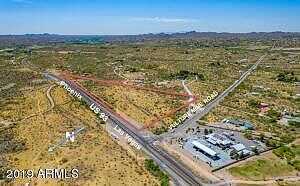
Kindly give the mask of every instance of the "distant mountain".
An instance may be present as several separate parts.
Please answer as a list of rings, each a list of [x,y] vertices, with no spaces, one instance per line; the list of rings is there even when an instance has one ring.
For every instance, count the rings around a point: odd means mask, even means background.
[[[77,43],[82,44],[86,43],[117,42],[138,42],[156,40],[182,39],[246,39],[256,39],[260,40],[265,39],[296,38],[300,39],[300,32],[262,32],[240,33],[230,33],[222,32],[224,33],[210,32],[201,32],[192,31],[188,32],[168,33],[162,33],[152,34],[154,33],[135,35],[62,35],[43,33],[45,34],[36,34],[14,35],[0,35],[0,47],[7,46],[15,46],[42,45],[54,43]]]
[[[188,32],[178,33],[165,34],[167,33],[151,34],[131,35],[107,36],[103,36],[104,40],[109,42],[118,41],[145,41],[149,40],[170,39],[243,39],[241,38],[250,39],[270,39],[291,38],[300,38],[300,32],[262,32],[240,33],[228,33],[224,32],[220,33],[214,32],[201,32],[192,31]]]

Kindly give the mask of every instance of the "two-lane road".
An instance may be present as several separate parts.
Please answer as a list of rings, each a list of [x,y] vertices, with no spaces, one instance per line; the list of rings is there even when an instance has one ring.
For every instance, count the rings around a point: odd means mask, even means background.
[[[255,64],[250,67],[252,68],[250,68],[242,74],[238,80],[237,80],[223,92],[216,97],[215,99],[210,102],[202,109],[197,111],[193,116],[189,118],[183,123],[176,128],[171,130],[170,132],[163,134],[159,137],[161,138],[169,136],[176,136],[177,134],[181,135],[180,134],[184,133],[186,129],[191,127],[196,124],[195,123],[209,112],[214,108],[231,92],[243,82],[257,67],[263,60],[266,56],[268,54],[264,54],[266,55],[261,56]]]

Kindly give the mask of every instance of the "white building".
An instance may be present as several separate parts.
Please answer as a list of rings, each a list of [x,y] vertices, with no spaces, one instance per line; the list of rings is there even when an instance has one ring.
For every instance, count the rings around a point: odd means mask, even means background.
[[[218,145],[224,147],[228,147],[234,143],[225,136],[220,134],[214,133],[211,134],[209,134],[205,136],[206,141],[214,145]]]
[[[204,145],[198,141],[194,140],[195,141],[192,141],[193,148],[194,148],[200,151],[204,154],[210,157],[217,157],[218,153],[213,150],[210,148]]]
[[[245,156],[247,156],[251,154],[251,151],[247,150],[245,146],[241,143],[237,143],[239,144],[232,145],[231,148],[232,149],[238,153],[239,155],[242,154]]]

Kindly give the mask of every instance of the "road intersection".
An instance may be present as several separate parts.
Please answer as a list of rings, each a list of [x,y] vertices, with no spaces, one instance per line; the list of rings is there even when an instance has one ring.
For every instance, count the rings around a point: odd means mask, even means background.
[[[169,136],[174,136],[178,134],[184,133],[187,129],[192,127],[197,124],[196,122],[198,121],[204,116],[208,113],[220,103],[229,93],[233,91],[252,73],[263,60],[267,55],[266,53],[265,55],[261,56],[255,64],[241,75],[239,79],[237,80],[223,92],[220,94],[213,100],[206,105],[203,109],[199,109],[198,111],[176,128],[172,130],[167,133],[161,135],[160,138],[163,138]]]
[[[182,124],[176,128],[165,134],[155,137],[152,135],[146,134],[138,130],[128,121],[116,113],[109,107],[103,103],[100,99],[75,82],[55,75],[47,72],[43,74],[49,79],[57,81],[63,81],[67,83],[70,87],[76,91],[81,95],[83,100],[89,105],[94,104],[98,106],[101,110],[103,112],[109,116],[107,122],[113,123],[132,137],[138,143],[142,145],[142,150],[148,154],[154,161],[172,177],[175,184],[178,185],[210,185],[205,183],[195,176],[193,172],[189,170],[186,166],[179,162],[173,157],[164,150],[154,144],[156,140],[162,139],[171,135],[174,136],[183,132],[188,128],[194,125],[201,118],[209,112],[219,104],[224,98],[244,81],[257,67],[263,60],[267,54],[266,55],[261,56],[257,62],[241,75],[239,79],[235,81],[232,85],[210,102],[202,109],[200,109]],[[218,183],[222,185],[228,185],[224,182],[224,183]]]
[[[74,82],[70,81],[49,73],[43,74],[49,79],[60,81],[65,81],[73,89],[78,92],[82,95],[82,100],[84,100],[88,105],[95,104],[105,113],[109,116],[107,122],[111,122],[115,124],[120,128],[127,133],[138,142],[142,146],[142,150],[148,154],[157,163],[167,172],[169,173],[176,185],[203,185],[202,181],[197,178],[189,169],[174,159],[173,157],[163,150],[155,145],[144,137],[142,133],[132,126],[128,121],[121,117],[117,114],[107,107],[93,95],[85,90]]]

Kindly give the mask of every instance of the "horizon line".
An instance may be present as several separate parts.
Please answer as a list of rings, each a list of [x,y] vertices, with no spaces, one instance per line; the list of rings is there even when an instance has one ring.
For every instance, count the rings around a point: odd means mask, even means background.
[[[300,31],[285,31],[276,30],[272,31],[258,31],[240,32],[226,32],[208,31],[187,31],[169,32],[154,32],[143,33],[129,34],[74,34],[54,33],[46,33],[48,32],[42,33],[26,33],[18,34],[14,33],[10,34],[0,34],[0,36],[15,36],[34,35],[51,35],[70,36],[129,36],[142,35],[146,35],[155,34],[153,35],[162,34],[170,35],[175,34],[180,34],[193,33],[191,32],[198,33],[208,33],[227,34],[241,34],[260,33],[300,33]]]

